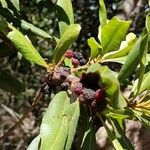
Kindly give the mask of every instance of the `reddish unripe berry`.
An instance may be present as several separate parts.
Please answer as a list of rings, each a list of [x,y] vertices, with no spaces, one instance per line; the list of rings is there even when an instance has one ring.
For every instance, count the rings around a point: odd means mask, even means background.
[[[96,101],[99,102],[104,99],[104,91],[102,89],[98,89],[96,92],[95,97]]]
[[[80,66],[79,65],[79,60],[78,60],[74,58],[72,58],[72,63],[74,67]]]
[[[83,87],[82,83],[78,82],[74,82],[71,86],[71,89],[75,94],[79,96],[81,94],[82,94]]]
[[[66,58],[70,58],[74,57],[74,52],[71,50],[67,50],[64,55]]]

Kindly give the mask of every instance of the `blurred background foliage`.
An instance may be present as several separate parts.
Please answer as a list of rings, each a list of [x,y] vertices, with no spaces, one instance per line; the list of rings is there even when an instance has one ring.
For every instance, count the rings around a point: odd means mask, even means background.
[[[37,90],[43,82],[46,72],[38,66],[29,63],[17,53],[13,52],[12,54],[6,57],[0,57],[0,69],[7,71],[23,83],[25,84],[26,88],[26,92],[14,96],[8,92],[0,89],[0,99],[2,104],[4,104],[19,116],[24,112],[27,107],[31,104]],[[75,20],[75,22],[80,24],[82,28],[81,34],[77,40],[72,47],[72,49],[82,52],[85,57],[88,57],[90,50],[87,44],[87,40],[90,36],[97,38],[97,29],[99,25],[98,9],[99,9],[99,0],[73,0],[73,5]],[[51,35],[58,37],[59,33],[57,21],[56,0],[21,0],[20,3],[20,12],[23,18],[28,22],[42,29]],[[146,14],[150,11],[148,7],[147,1],[143,0],[105,0],[106,5],[109,19],[116,15],[121,18],[125,20],[132,20],[132,25],[130,30],[139,36],[144,26],[145,18]],[[15,134],[15,139],[13,135],[7,138],[0,149],[20,149],[30,143],[31,139],[36,135],[37,131],[30,133],[30,130],[38,130],[38,126],[40,122],[42,109],[38,109],[47,105],[46,101],[40,103],[36,108],[32,115],[28,118],[28,122],[32,120],[35,115],[33,127],[27,127],[26,131],[18,131],[19,134]],[[23,33],[28,35],[34,45],[46,61],[50,63],[52,52],[55,46],[55,43],[53,39],[45,39],[30,33],[31,32],[22,30]],[[14,121],[12,120],[7,121],[8,109],[1,107],[0,110],[0,115],[5,117],[1,117],[0,122],[5,122],[0,125],[0,134],[2,133],[10,127]],[[26,134],[26,138],[22,139],[21,140],[20,136],[24,137]],[[12,141],[9,143],[6,141],[8,140]],[[20,140],[20,146],[17,140]]]

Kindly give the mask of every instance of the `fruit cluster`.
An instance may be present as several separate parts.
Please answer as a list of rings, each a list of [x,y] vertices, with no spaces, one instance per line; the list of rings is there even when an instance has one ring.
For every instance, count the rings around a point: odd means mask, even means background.
[[[85,65],[87,62],[84,58],[82,54],[79,52],[74,52],[71,50],[67,50],[64,55],[64,57],[69,58],[67,59],[71,59],[72,63],[73,66],[76,67]]]

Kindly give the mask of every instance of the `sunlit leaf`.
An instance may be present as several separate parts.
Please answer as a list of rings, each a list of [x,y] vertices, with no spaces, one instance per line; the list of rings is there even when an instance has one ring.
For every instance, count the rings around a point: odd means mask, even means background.
[[[97,42],[94,37],[92,37],[88,39],[88,44],[91,50],[90,58],[92,59],[93,58],[97,57],[97,56],[102,54],[102,46],[98,43]]]
[[[41,145],[40,150],[52,150],[53,145],[54,143],[56,147],[53,149],[57,150],[61,147],[63,149],[67,137],[68,129],[68,122],[67,117],[66,115],[62,115],[65,108],[70,104],[69,99],[66,92],[59,92],[59,93],[55,95],[55,96],[50,103],[44,116],[42,120],[40,131],[41,141]],[[61,143],[55,143],[55,141],[58,141],[58,136],[59,138],[59,142]]]
[[[107,20],[107,14],[106,10],[107,12],[105,5],[104,0],[99,0],[100,7],[99,10],[99,18],[101,26],[102,27],[106,24]]]
[[[69,50],[69,48],[72,44],[77,38],[80,32],[81,28],[79,24],[71,24],[73,25],[69,25],[66,29],[62,36],[61,37],[54,50],[53,55],[53,63],[56,64],[60,61],[63,55],[68,48]]]
[[[11,1],[17,10],[20,11],[19,0],[11,0]]]
[[[39,150],[40,139],[40,135],[38,135],[38,136],[34,138],[28,147],[27,150]]]
[[[73,11],[72,4],[71,0],[64,0],[66,1],[62,0],[57,0],[57,12],[58,16],[59,26],[60,35],[64,35],[63,34],[66,29],[68,25],[73,24],[74,24],[74,16]]]
[[[12,25],[8,24],[9,27],[11,31],[6,34],[6,35],[11,41],[17,50],[29,61],[37,64],[47,68],[48,66],[44,59],[42,58],[38,52],[27,38],[19,31],[14,27]]]
[[[124,40],[127,32],[131,23],[130,21],[122,21],[115,17],[114,17],[109,21],[110,22],[102,27],[104,28],[99,28],[99,39],[103,48],[103,53],[106,53],[112,51],[118,50],[121,42]]]
[[[145,23],[147,31],[148,31],[149,34],[150,32],[150,12],[146,17],[146,23]]]
[[[127,58],[125,63],[121,69],[120,73],[119,74],[118,78],[120,82],[127,78],[136,68],[137,66],[140,62],[142,58],[146,47],[147,39],[147,35],[141,38],[139,38],[134,47],[130,52]]]

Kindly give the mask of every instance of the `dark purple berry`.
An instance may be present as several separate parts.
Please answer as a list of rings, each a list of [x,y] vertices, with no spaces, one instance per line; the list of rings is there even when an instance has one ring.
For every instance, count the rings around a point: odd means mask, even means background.
[[[74,52],[71,50],[67,50],[64,55],[66,58],[70,58],[74,57]]]
[[[89,74],[83,73],[81,77],[81,81],[80,81],[83,85],[85,87],[90,89],[95,90],[100,88],[99,83],[99,74],[95,73],[87,73]]]
[[[87,103],[91,103],[95,98],[95,91],[91,89],[88,89],[84,88],[83,91],[83,100],[84,98]]]
[[[68,82],[63,82],[61,85],[62,90],[67,90],[70,85]]]
[[[83,87],[82,83],[78,82],[73,82],[71,86],[71,90],[77,95],[80,96],[78,95],[82,94]]]
[[[79,59],[77,60],[81,60],[83,57],[83,55],[79,52],[74,52],[74,58]]]
[[[79,60],[78,60],[74,58],[72,58],[72,63],[74,67],[80,66],[79,65]]]
[[[102,89],[98,89],[96,92],[95,98],[97,102],[99,102],[103,100],[104,98],[104,91]]]
[[[87,62],[83,57],[81,60],[79,60],[81,66],[85,65]]]
[[[43,87],[42,91],[43,91],[44,94],[49,94],[50,93],[50,89],[48,84],[44,84]]]

